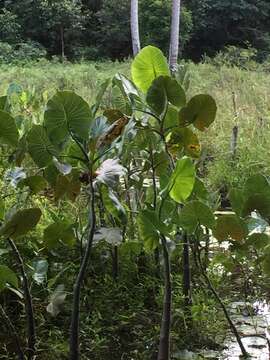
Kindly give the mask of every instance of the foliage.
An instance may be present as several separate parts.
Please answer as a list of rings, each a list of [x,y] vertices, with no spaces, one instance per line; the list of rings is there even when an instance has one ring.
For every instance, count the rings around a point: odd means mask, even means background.
[[[0,47],[1,51],[0,58],[0,63],[8,63],[6,64],[12,63],[16,64],[17,63],[21,65],[30,61],[36,61],[46,57],[47,53],[45,49],[38,43],[30,41],[26,42],[22,42],[14,44],[10,44],[5,42],[0,42]]]
[[[26,43],[29,41],[41,44],[49,55],[65,56],[69,59],[97,59],[101,58],[122,59],[131,55],[131,50],[129,8],[129,0],[106,0],[102,1],[90,0],[60,0],[56,1],[38,0],[34,1],[30,0],[20,1],[2,1],[0,20],[0,41],[10,44]],[[256,50],[258,60],[266,59],[270,45],[268,23],[270,7],[267,1],[244,0],[239,2],[203,0],[204,1],[193,0],[182,4],[180,34],[180,50],[183,57],[195,60],[201,59],[205,54],[211,57],[228,46],[238,47],[248,49],[249,45]],[[149,0],[139,0],[139,17],[141,41],[144,46],[152,44],[162,49],[166,54],[169,50],[169,37],[171,14],[171,1]]]
[[[269,46],[269,32],[267,26],[270,8],[269,2],[265,1],[258,2],[255,0],[247,0],[234,2],[219,0],[214,2],[211,0],[205,0],[201,1],[195,0],[190,1],[190,8],[193,14],[194,29],[191,49],[199,55],[202,51],[211,55],[220,50],[226,45],[243,46],[247,42],[253,47],[259,50],[262,58],[267,53]]]
[[[217,331],[225,333],[224,327],[212,329],[209,323],[222,322],[214,304],[214,299],[205,287],[198,257],[203,259],[209,276],[223,292],[224,283],[221,275],[215,276],[214,269],[216,264],[232,271],[239,265],[246,269],[250,260],[253,279],[263,269],[262,277],[269,273],[269,257],[267,228],[270,214],[270,188],[267,178],[258,174],[240,182],[228,193],[235,213],[216,219],[214,212],[219,202],[217,194],[207,191],[208,177],[203,162],[204,149],[212,151],[214,134],[221,125],[215,125],[217,106],[213,97],[205,93],[205,84],[194,71],[189,90],[181,80],[170,76],[165,58],[161,51],[151,46],[144,48],[132,64],[132,81],[127,76],[127,65],[119,65],[125,73],[112,76],[111,64],[75,65],[72,76],[70,65],[54,64],[63,77],[54,79],[56,73],[49,74],[49,87],[46,92],[43,84],[37,84],[37,90],[12,83],[0,101],[3,124],[1,134],[1,151],[0,251],[2,271],[1,303],[10,315],[22,339],[28,338],[22,292],[26,293],[24,277],[28,278],[37,327],[38,355],[41,359],[68,356],[71,347],[67,342],[72,310],[76,314],[78,281],[82,281],[80,306],[81,325],[80,338],[82,358],[112,359],[122,357],[143,359],[157,357],[164,294],[170,290],[166,281],[162,287],[163,274],[172,284],[173,314],[171,337],[173,354],[187,345],[193,332],[189,332],[182,279],[184,270],[182,251],[187,231],[194,260],[191,258],[194,303],[190,308],[199,335],[195,336],[198,346],[207,344],[206,328],[211,336]],[[206,243],[209,232],[213,232],[221,243],[225,241],[230,244],[226,252],[220,247],[218,256],[207,259]],[[19,272],[18,254],[11,245],[13,240],[25,266],[23,277]],[[93,82],[93,78],[98,66],[107,72]],[[50,65],[45,63],[31,68],[38,77],[41,65],[47,70]],[[9,348],[8,339],[4,339],[8,356],[14,356],[14,348]],[[208,74],[211,64],[201,64],[200,68]],[[18,308],[12,313],[11,296]],[[238,160],[229,159],[228,167]],[[212,74],[213,82],[217,81],[216,74]],[[92,76],[85,77],[90,68]],[[76,69],[83,69],[83,77]]]
[[[20,33],[21,27],[18,20],[17,15],[13,13],[6,9],[3,9],[2,13],[0,15],[0,41],[3,42],[11,43],[16,43],[20,38]]]
[[[258,51],[254,48],[247,46],[247,48],[235,47],[237,46],[226,46],[223,50],[218,52],[213,59],[206,57],[205,56],[204,61],[211,63],[217,66],[227,65],[228,66],[236,66],[248,70],[256,70],[257,66],[257,59]]]

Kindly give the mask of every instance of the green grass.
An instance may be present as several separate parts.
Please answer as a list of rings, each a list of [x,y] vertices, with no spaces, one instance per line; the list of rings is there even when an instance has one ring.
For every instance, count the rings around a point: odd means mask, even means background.
[[[85,98],[88,102],[93,103],[100,84],[108,78],[112,77],[115,73],[119,72],[128,73],[129,63],[110,62],[73,64],[69,63],[62,64],[60,63],[51,63],[47,61],[42,61],[41,63],[35,64],[31,64],[27,66],[10,66],[6,65],[0,67],[0,93],[4,95],[10,83],[18,83],[25,89],[30,91],[34,88],[37,96],[41,96],[44,91],[48,91],[49,96],[53,94],[59,88],[64,89],[62,88],[73,90]]]
[[[205,133],[200,135],[207,158],[211,160],[206,162],[206,167],[208,175],[208,183],[213,190],[226,185],[240,185],[249,175],[260,171],[270,176],[270,165],[268,159],[270,144],[268,140],[270,133],[269,123],[270,101],[270,74],[262,71],[250,71],[228,66],[216,67],[210,64],[189,64],[189,70],[191,74],[191,84],[188,97],[200,93],[209,93],[216,99],[218,107],[218,114],[215,124]],[[91,103],[95,102],[95,96],[101,83],[106,79],[111,77],[117,72],[121,72],[129,76],[130,63],[109,62],[93,63],[71,64],[52,63],[45,61],[38,64],[23,66],[0,66],[0,94],[4,94],[10,83],[17,83],[34,95],[38,99],[38,103],[44,105],[46,101],[58,88],[73,89]],[[239,125],[239,134],[237,156],[236,161],[231,161],[230,146],[232,130],[234,125]],[[233,92],[236,97],[237,118],[236,119],[233,103]]]

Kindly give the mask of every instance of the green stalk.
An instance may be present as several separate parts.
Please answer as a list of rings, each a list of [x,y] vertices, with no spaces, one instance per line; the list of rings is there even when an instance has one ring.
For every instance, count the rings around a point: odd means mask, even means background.
[[[81,289],[85,276],[91,252],[96,225],[95,206],[95,196],[93,184],[93,174],[91,170],[90,175],[89,183],[90,187],[90,200],[89,223],[89,230],[87,243],[84,255],[81,264],[79,272],[75,282],[73,294],[73,307],[71,319],[70,336],[70,360],[79,360],[80,356],[79,347],[79,334],[80,312],[80,299]]]
[[[32,296],[31,296],[29,284],[23,260],[19,251],[16,245],[13,240],[9,238],[8,241],[12,249],[16,259],[18,266],[19,266],[23,282],[23,286],[25,303],[27,320],[28,333],[28,337],[27,342],[28,342],[27,357],[28,360],[32,360],[35,356],[36,350],[36,337],[35,326],[34,313],[32,301]]]
[[[161,325],[159,346],[158,355],[158,360],[170,360],[170,339],[171,317],[172,295],[171,273],[169,253],[166,242],[166,239],[163,235],[161,238],[162,244],[164,263],[164,289],[163,312]]]
[[[205,270],[201,260],[200,252],[198,250],[198,260],[200,267],[201,272],[209,288],[215,297],[218,303],[219,303],[228,322],[232,332],[234,335],[237,341],[242,353],[243,358],[249,358],[249,355],[245,348],[243,344],[240,336],[233,322],[230,317],[229,313],[214,287]]]

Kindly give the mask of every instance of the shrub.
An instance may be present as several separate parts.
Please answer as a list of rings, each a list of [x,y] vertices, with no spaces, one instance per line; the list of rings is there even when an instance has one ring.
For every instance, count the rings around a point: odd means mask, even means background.
[[[38,43],[30,41],[26,42],[22,42],[18,44],[14,45],[9,44],[4,42],[0,42],[0,63],[18,63],[30,61],[36,61],[42,58],[45,58],[47,54],[46,50]]]
[[[225,65],[230,66],[235,66],[246,69],[251,70],[256,70],[258,64],[256,63],[257,57],[257,49],[253,48],[248,45],[247,48],[245,48],[229,45],[231,46],[226,46],[223,50],[219,51],[214,58],[211,59],[205,55],[204,60],[205,62],[210,63],[217,66]]]

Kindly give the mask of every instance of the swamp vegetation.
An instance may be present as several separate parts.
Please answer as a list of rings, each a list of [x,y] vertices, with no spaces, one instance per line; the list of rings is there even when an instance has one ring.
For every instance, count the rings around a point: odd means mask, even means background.
[[[0,103],[0,150],[1,176],[0,218],[0,313],[2,320],[0,338],[0,359],[98,359],[111,360],[118,359],[159,360],[212,357],[221,359],[241,355],[247,358],[256,347],[268,355],[267,305],[269,294],[270,252],[269,243],[270,194],[268,152],[269,76],[263,69],[253,72],[223,65],[216,67],[208,63],[197,65],[182,63],[173,77],[163,53],[152,45],[142,49],[131,64],[56,64],[52,71],[48,62],[30,67],[3,69]],[[249,337],[261,339],[263,343],[246,342],[246,325]],[[234,353],[226,353],[228,338]]]

